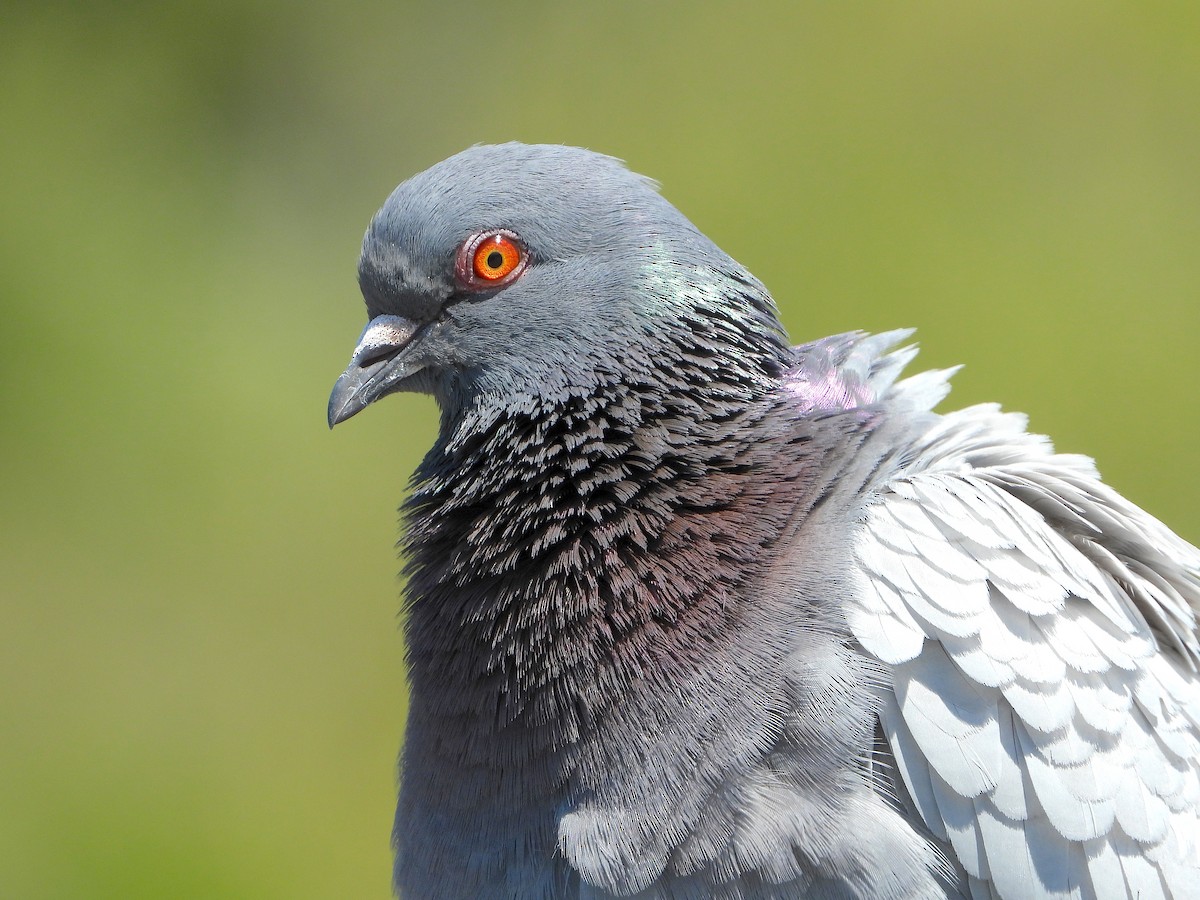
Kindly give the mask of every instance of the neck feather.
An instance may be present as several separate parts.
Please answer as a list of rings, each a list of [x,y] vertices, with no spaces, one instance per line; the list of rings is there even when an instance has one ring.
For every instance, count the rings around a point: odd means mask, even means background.
[[[743,613],[738,600],[772,558],[771,547],[791,532],[824,488],[817,475],[829,446],[815,436],[794,434],[779,391],[708,397],[701,404],[681,393],[655,397],[620,384],[542,411],[500,417],[466,443],[439,442],[421,466],[407,511],[408,639],[413,698],[452,717],[470,716],[474,727],[496,732],[516,722],[571,732],[621,698],[623,688],[650,669],[667,666],[686,673]]]

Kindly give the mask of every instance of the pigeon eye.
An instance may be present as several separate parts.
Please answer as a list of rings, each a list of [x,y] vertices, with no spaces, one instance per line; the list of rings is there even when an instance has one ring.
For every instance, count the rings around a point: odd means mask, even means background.
[[[478,290],[505,286],[515,280],[523,270],[527,261],[526,251],[515,234],[504,230],[493,230],[476,235],[469,239],[460,247],[456,263],[456,273],[462,286],[468,289]]]

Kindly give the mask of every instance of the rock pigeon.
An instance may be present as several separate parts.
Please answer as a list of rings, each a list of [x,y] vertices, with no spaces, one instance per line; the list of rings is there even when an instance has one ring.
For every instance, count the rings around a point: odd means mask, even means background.
[[[916,353],[905,332],[845,334],[791,347],[766,288],[620,161],[576,148],[507,144],[469,148],[400,185],[369,224],[358,269],[370,321],[329,401],[331,427],[393,391],[425,391],[438,401],[441,427],[403,505],[410,702],[394,831],[396,888],[403,898],[866,898],[870,900],[1200,897],[1200,552],[1101,482],[1089,458],[1058,454],[1017,415],[986,404],[939,415],[950,372],[901,375]]]

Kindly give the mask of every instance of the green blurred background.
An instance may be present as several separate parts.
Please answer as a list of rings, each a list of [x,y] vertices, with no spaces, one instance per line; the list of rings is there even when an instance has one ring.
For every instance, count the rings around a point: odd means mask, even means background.
[[[956,380],[955,404],[994,399],[1024,411],[1065,450],[1093,453],[1111,482],[1194,541],[1200,538],[1196,469],[1200,253],[1200,7],[1193,3],[614,4],[324,3],[251,0],[200,5],[131,3],[5,5],[0,16],[0,360],[3,412],[0,434],[0,898],[386,898],[394,765],[404,714],[394,509],[436,423],[428,398],[394,397],[330,435],[324,403],[365,319],[353,277],[359,239],[371,214],[398,180],[471,143],[507,139],[575,143],[614,154],[662,182],[664,193],[773,289],[796,341],[854,328],[920,327],[924,365],[969,364]]]

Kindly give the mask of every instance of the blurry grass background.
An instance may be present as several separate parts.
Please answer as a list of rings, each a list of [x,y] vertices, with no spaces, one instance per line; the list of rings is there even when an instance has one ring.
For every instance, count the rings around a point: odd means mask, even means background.
[[[436,422],[427,398],[392,398],[330,435],[324,424],[326,397],[365,319],[353,278],[359,239],[370,215],[398,180],[471,143],[509,139],[574,143],[615,154],[661,181],[666,195],[772,288],[797,342],[843,330],[919,325],[925,365],[969,364],[956,379],[955,404],[994,399],[1026,412],[1065,449],[1092,453],[1111,482],[1195,542],[1200,536],[1196,465],[1200,255],[1200,6],[1189,3],[590,3],[322,3],[245,0],[190,5],[131,2],[4,4],[0,57],[0,898],[386,898],[394,763],[404,716],[402,646],[397,627],[396,505]]]

